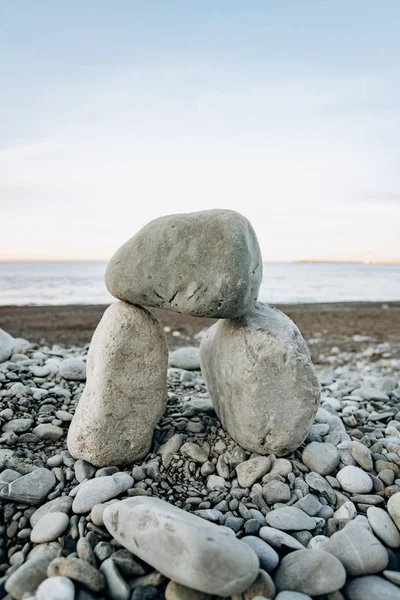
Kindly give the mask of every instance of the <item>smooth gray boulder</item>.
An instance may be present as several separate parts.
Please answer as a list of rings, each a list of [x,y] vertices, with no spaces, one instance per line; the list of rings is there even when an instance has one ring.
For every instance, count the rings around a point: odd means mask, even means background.
[[[143,458],[149,451],[155,426],[165,410],[167,399],[167,380],[168,350],[164,333],[156,318],[143,308],[123,302],[116,302],[106,310],[93,336],[87,359],[87,383],[68,431],[68,450],[74,458],[84,460],[97,467],[126,464]]]
[[[75,600],[75,587],[72,581],[66,577],[56,576],[45,579],[40,585],[36,592],[37,600]]]
[[[59,373],[64,379],[78,381],[84,381],[86,378],[86,366],[85,362],[81,359],[77,357],[70,357],[62,361],[59,368]]]
[[[309,550],[299,550],[290,553],[283,558],[275,575],[274,581],[278,591],[296,591],[313,596],[317,596],[334,592],[342,588],[346,580],[346,573],[344,568],[340,561],[335,557],[326,552],[315,549]]]
[[[170,353],[169,358],[169,365],[172,367],[188,370],[200,370],[200,357],[199,348],[191,346],[179,348]]]
[[[330,553],[338,558],[344,566],[349,575],[354,576],[373,574],[384,570],[388,563],[388,554],[385,548],[376,537],[360,524],[351,521],[346,524],[344,528],[332,535],[323,545],[323,550]]]
[[[259,569],[259,561],[254,550],[228,533],[225,529],[198,517],[157,498],[149,497],[137,497],[127,499],[107,507],[103,514],[104,523],[111,535],[123,546],[167,577],[180,584],[205,593],[226,596],[239,594],[248,588],[257,577]]]
[[[45,468],[38,468],[31,472],[14,480],[0,490],[0,497],[9,501],[20,502],[34,506],[40,504],[48,495],[51,490],[55,487],[57,482],[56,478],[52,472]]]
[[[136,304],[163,308],[186,314],[205,317],[234,318],[251,311],[257,299],[262,277],[262,258],[256,235],[249,221],[237,212],[217,209],[198,212],[164,216],[150,222],[120,248],[109,261],[105,276],[106,286],[113,297]]]
[[[45,545],[39,553],[25,562],[16,570],[10,575],[5,584],[5,589],[11,596],[17,600],[22,600],[28,593],[33,594],[41,583],[47,578],[47,571],[49,564],[59,555],[59,550],[50,545]]]
[[[14,345],[15,341],[13,337],[4,330],[0,328],[0,363],[7,361],[10,358],[14,351]]]
[[[49,512],[40,519],[32,530],[30,538],[33,543],[38,544],[46,543],[55,540],[65,531],[69,524],[69,517],[63,512]]]
[[[295,324],[279,310],[258,302],[252,313],[234,320],[220,320],[207,331],[201,343],[200,350],[201,368],[216,412],[223,426],[235,441],[248,450],[262,454],[284,455],[298,448],[307,436],[318,408],[320,397],[319,385],[306,344]]]
[[[359,577],[349,580],[344,589],[345,597],[349,600],[400,600],[400,591],[399,587],[381,577],[371,575],[367,576]]]
[[[133,486],[134,480],[129,474],[122,472],[114,475],[92,479],[82,483],[73,502],[72,509],[75,514],[81,514],[90,512],[95,505],[113,499]]]

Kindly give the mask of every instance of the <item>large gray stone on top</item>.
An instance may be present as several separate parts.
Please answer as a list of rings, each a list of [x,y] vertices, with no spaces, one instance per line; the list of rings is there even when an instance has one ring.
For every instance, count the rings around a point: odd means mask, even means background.
[[[156,318],[143,308],[123,302],[116,302],[106,310],[93,336],[87,359],[87,383],[68,431],[68,449],[72,456],[99,467],[125,464],[143,458],[149,451],[155,426],[163,413],[167,403],[167,374],[168,350],[164,333]]]
[[[106,286],[111,294],[117,298],[136,304],[163,308],[186,314],[207,317],[234,318],[251,311],[256,301],[262,277],[262,258],[256,235],[249,221],[237,212],[217,209],[198,212],[164,216],[150,222],[120,248],[109,261],[105,276]]]
[[[223,426],[235,441],[244,448],[260,454],[272,453],[282,455],[294,450],[301,444],[308,434],[318,407],[320,396],[319,385],[306,344],[295,324],[281,311],[258,302],[252,313],[234,320],[220,320],[207,331],[200,345],[201,368],[217,414]]]
[[[49,470],[45,468],[39,468],[11,482],[0,491],[0,496],[6,500],[23,503],[35,506],[39,504],[46,498],[49,493],[56,485],[56,479],[53,473]]]
[[[7,361],[13,353],[14,349],[14,338],[4,330],[0,328],[0,363]]]
[[[157,498],[149,497],[138,497],[127,499],[107,507],[103,514],[105,526],[113,537],[123,546],[167,577],[178,583],[206,593],[227,596],[241,593],[251,585],[258,575],[259,561],[254,550],[231,535],[223,528],[198,517]]]

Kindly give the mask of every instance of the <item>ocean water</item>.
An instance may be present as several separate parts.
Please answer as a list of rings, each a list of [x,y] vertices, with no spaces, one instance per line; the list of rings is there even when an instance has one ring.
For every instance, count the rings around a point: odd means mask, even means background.
[[[379,301],[400,300],[400,265],[380,265],[317,263],[264,263],[264,272],[259,299],[272,304],[285,303],[340,302],[347,301]],[[113,300],[106,288],[104,282],[105,262],[0,262],[0,305],[46,305],[79,304],[107,304]]]

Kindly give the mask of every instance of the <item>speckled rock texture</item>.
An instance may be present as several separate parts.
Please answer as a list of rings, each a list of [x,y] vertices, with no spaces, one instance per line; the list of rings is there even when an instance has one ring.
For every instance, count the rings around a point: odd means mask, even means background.
[[[119,465],[138,460],[146,455],[150,447],[154,428],[165,410],[167,399],[167,383],[168,351],[164,333],[157,320],[146,309],[117,301],[106,310],[93,336],[87,360],[87,383],[68,431],[68,448],[72,456],[98,466]]]
[[[273,453],[281,456],[298,448],[308,434],[318,407],[320,398],[320,389],[305,341],[295,324],[279,310],[258,302],[252,314],[233,320],[220,320],[209,329],[204,336],[200,349],[201,368],[216,412],[224,428],[243,448],[262,454]]]
[[[262,277],[262,258],[255,232],[247,219],[238,213],[230,210],[209,210],[198,212],[164,216],[150,222],[120,248],[110,260],[105,277],[107,287],[111,294],[118,299],[141,305],[163,308],[190,315],[223,318],[235,318],[251,311],[257,299]]]

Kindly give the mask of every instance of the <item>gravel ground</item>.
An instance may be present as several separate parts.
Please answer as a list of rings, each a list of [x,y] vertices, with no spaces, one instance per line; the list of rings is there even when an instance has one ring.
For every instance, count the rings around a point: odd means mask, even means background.
[[[88,346],[37,346],[18,340],[13,357],[0,365],[0,598],[74,599],[109,598],[114,600],[201,599],[207,595],[178,586],[124,549],[103,525],[103,501],[141,496],[155,496],[224,528],[253,548],[261,561],[258,579],[241,597],[250,600],[258,596],[280,600],[304,600],[311,598],[362,600],[400,599],[400,429],[399,344],[394,341],[380,342],[354,337],[351,352],[335,346],[318,354],[318,373],[322,389],[322,402],[311,431],[303,446],[286,458],[262,457],[244,451],[223,431],[213,409],[199,370],[168,369],[168,407],[155,432],[150,454],[142,462],[119,469],[113,465],[99,470],[83,461],[75,461],[66,450],[66,434],[84,385],[85,362]],[[308,340],[311,349],[318,344],[319,335]]]

